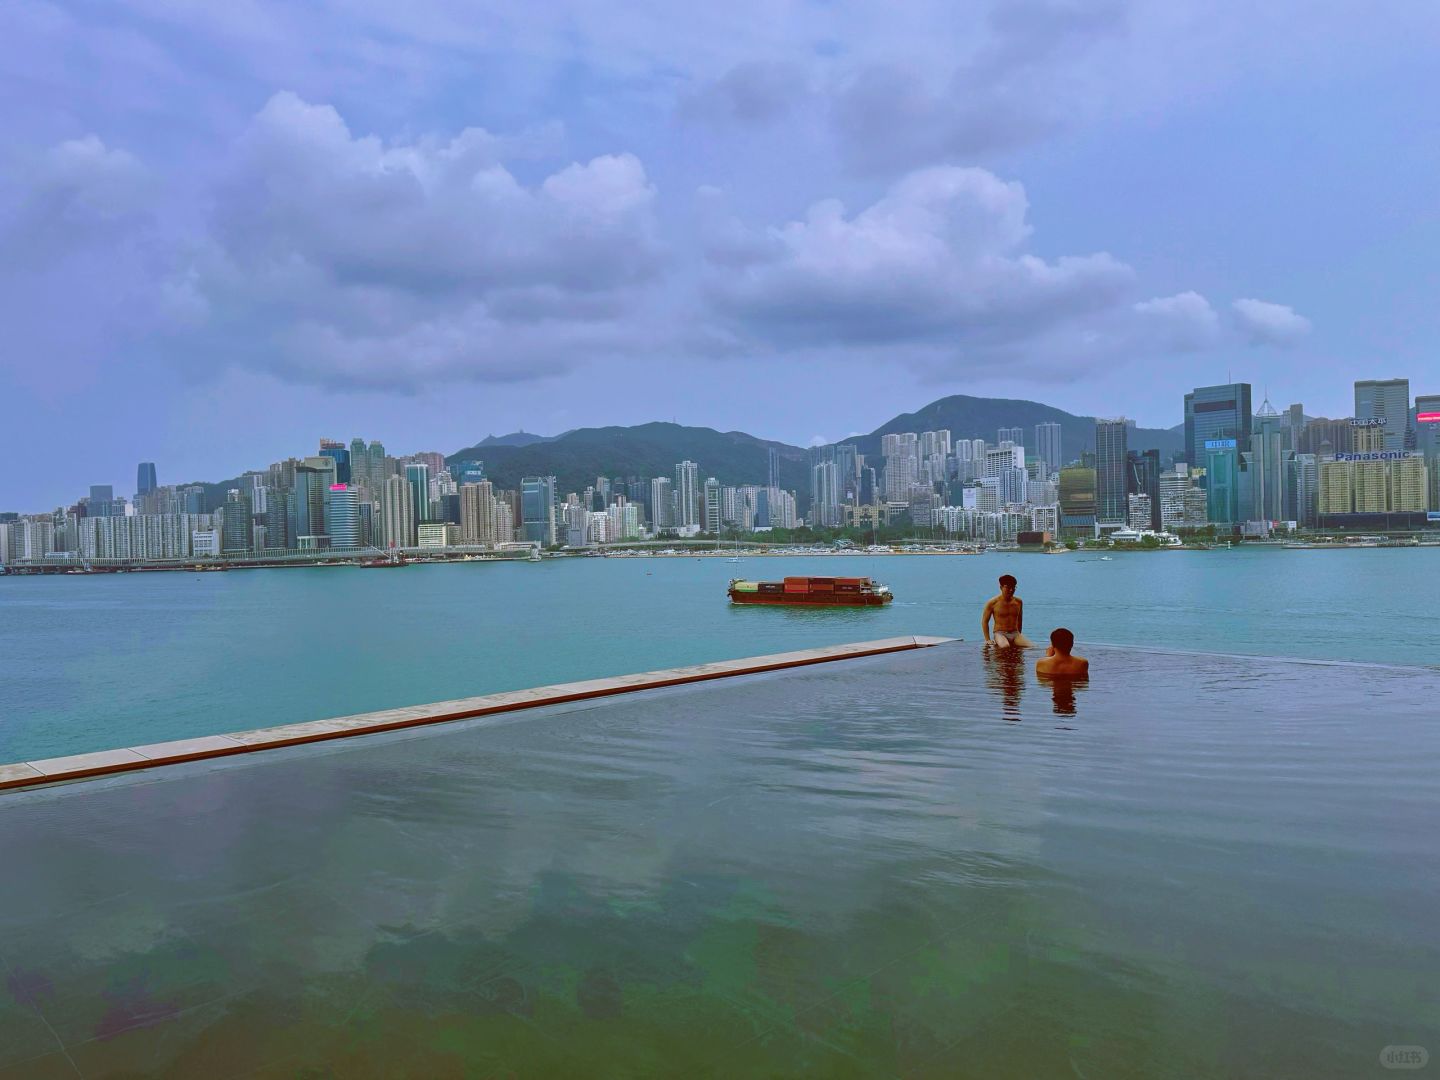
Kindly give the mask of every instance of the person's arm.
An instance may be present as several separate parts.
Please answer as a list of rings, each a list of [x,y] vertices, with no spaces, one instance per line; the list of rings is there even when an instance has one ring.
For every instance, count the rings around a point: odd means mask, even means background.
[[[990,625],[993,614],[993,610],[995,601],[992,598],[985,606],[982,615],[982,632],[984,640],[987,642],[991,641]]]

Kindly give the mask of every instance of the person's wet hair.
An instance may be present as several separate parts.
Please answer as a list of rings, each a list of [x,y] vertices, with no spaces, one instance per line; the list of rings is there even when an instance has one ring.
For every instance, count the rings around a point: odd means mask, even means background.
[[[1060,652],[1068,655],[1072,651],[1075,639],[1073,633],[1065,628],[1056,628],[1050,635],[1051,644]]]
[[[1013,576],[1008,574],[1000,577],[999,580],[999,585],[1002,587],[1008,584],[1013,587],[1018,584],[1017,579]]]

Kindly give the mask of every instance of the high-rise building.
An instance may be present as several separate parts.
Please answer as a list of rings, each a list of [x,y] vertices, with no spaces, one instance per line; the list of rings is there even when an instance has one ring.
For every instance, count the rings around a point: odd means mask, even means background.
[[[721,497],[721,486],[717,478],[711,477],[704,482],[703,489],[703,525],[704,531],[713,535],[719,535],[723,524]]]
[[[1127,452],[1127,491],[1128,495],[1141,494],[1147,497],[1152,516],[1151,521],[1139,527],[1158,531],[1162,526],[1161,517],[1160,480],[1161,470],[1158,449],[1151,449],[1143,452],[1131,451]],[[1133,519],[1134,512],[1132,503],[1130,515]],[[1131,527],[1137,527],[1131,520]]]
[[[492,483],[483,480],[478,482],[462,484],[459,491],[459,508],[460,542],[468,545],[493,544],[497,539],[496,508]]]
[[[656,477],[651,480],[650,503],[651,524],[656,531],[674,528],[676,524],[675,501],[675,486],[673,481],[667,477]],[[776,452],[772,450],[772,455]]]
[[[997,433],[997,443],[1002,443],[1009,442],[1020,447],[1024,448],[1023,428],[1019,427],[1001,427]]]
[[[833,460],[816,462],[811,469],[811,487],[812,491],[811,512],[813,524],[823,527],[832,527],[838,524],[841,518],[841,500],[838,465]]]
[[[136,498],[150,494],[158,487],[156,468],[154,462],[141,462],[137,467]]]
[[[426,463],[413,462],[405,466],[405,478],[411,492],[412,514],[416,527],[431,520],[430,508],[429,467]]]
[[[323,546],[312,542],[301,545],[300,537],[326,536],[324,514],[325,496],[332,484],[337,483],[334,458],[326,456],[307,458],[294,468],[294,499],[288,509],[293,519],[288,531],[295,547],[308,547]]]
[[[547,547],[554,546],[557,542],[556,501],[555,476],[522,478],[521,493],[524,539]]]
[[[1091,536],[1095,533],[1097,506],[1097,477],[1095,469],[1082,466],[1073,466],[1060,469],[1059,478],[1060,528],[1066,534]]]
[[[1058,474],[1063,464],[1062,452],[1062,425],[1055,422],[1046,422],[1035,425],[1035,442],[1037,455],[1044,464],[1050,477]]]
[[[325,509],[325,532],[330,538],[330,547],[340,549],[353,549],[361,546],[361,536],[358,491],[349,484],[338,483],[330,486],[326,494]]]
[[[369,460],[367,470],[369,480],[375,493],[379,493],[390,476],[395,474],[395,461],[386,455],[384,446],[379,440],[371,441],[368,451]]]
[[[1287,520],[1294,520],[1303,528],[1314,528],[1318,523],[1318,503],[1319,459],[1315,454],[1296,453],[1290,463],[1290,488],[1292,504]]]
[[[326,439],[321,439],[319,445],[319,456],[331,458],[335,463],[335,483],[349,484],[351,479],[350,453],[342,442]]]
[[[1311,454],[1322,457],[1351,452],[1353,448],[1352,430],[1348,419],[1338,419],[1318,418],[1309,421],[1305,424],[1295,448],[1300,453]]]
[[[884,459],[884,493],[886,501],[907,503],[910,490],[917,482],[919,475],[919,446],[917,433],[910,432],[881,435],[881,452]]]
[[[1389,461],[1389,478],[1390,484],[1389,513],[1420,513],[1428,510],[1428,470],[1422,457],[1416,454]]]
[[[1289,444],[1287,448],[1293,451],[1299,451],[1299,443],[1304,431],[1305,423],[1303,405],[1299,403],[1292,403],[1288,408],[1284,419]]]
[[[387,548],[411,548],[416,546],[418,534],[414,513],[415,502],[413,488],[406,478],[392,474],[385,480],[382,490],[380,532],[381,546]]]
[[[1127,523],[1130,529],[1137,530],[1149,530],[1153,529],[1152,520],[1152,504],[1151,497],[1147,494],[1138,494],[1132,493],[1127,496]]]
[[[1355,419],[1379,419],[1384,421],[1384,451],[1398,451],[1407,449],[1411,416],[1409,379],[1357,380],[1354,384]]]
[[[1440,511],[1440,395],[1417,395],[1414,400],[1413,424],[1416,438],[1416,448],[1426,466],[1428,481],[1427,510]]]
[[[1281,416],[1266,399],[1253,419],[1253,432],[1250,442],[1250,474],[1253,505],[1247,510],[1247,520],[1264,521],[1286,521],[1285,512],[1288,501],[1288,459],[1293,452],[1287,448],[1288,434]]]
[[[1118,528],[1125,524],[1127,513],[1127,486],[1128,422],[1123,418],[1096,421],[1096,475],[1097,525],[1101,528]]]
[[[675,501],[675,526],[682,530],[692,530],[701,524],[701,506],[697,463],[688,460],[678,463],[675,467],[674,497]]]
[[[779,484],[780,464],[779,453],[776,448],[772,447],[768,449],[768,486],[772,488],[778,488]]]
[[[1248,444],[1253,427],[1251,385],[1247,383],[1230,383],[1196,388],[1185,396],[1185,450],[1187,462],[1194,468],[1204,467],[1206,457],[1205,443],[1209,440],[1238,439],[1242,448]]]
[[[230,489],[221,511],[221,554],[246,554],[252,551],[254,542],[252,527],[252,511],[250,499],[240,489]]]

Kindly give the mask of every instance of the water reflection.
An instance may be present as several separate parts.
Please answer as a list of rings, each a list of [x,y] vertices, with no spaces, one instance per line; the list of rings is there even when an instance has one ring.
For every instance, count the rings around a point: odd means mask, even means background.
[[[1058,716],[1071,717],[1076,715],[1077,692],[1082,692],[1088,688],[1088,679],[1063,678],[1041,675],[1040,682],[1051,689],[1054,713]]]
[[[987,687],[999,695],[1002,705],[1002,719],[1012,722],[1021,722],[1020,709],[1025,680],[1025,650],[1017,648],[998,649],[990,645],[985,645],[985,670]]]

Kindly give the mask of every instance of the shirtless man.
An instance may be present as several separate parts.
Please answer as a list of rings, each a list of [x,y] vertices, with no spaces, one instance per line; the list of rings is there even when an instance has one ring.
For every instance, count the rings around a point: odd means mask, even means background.
[[[994,620],[993,642],[998,648],[1027,647],[1033,644],[1022,634],[1023,618],[1023,602],[1015,596],[1017,581],[1013,576],[1008,574],[999,578],[1000,594],[987,603],[982,614],[982,631],[986,642],[992,641],[991,620]]]
[[[1045,657],[1036,662],[1036,675],[1064,679],[1078,679],[1088,677],[1088,660],[1072,654],[1074,634],[1066,628],[1058,628],[1051,633],[1051,645]]]

